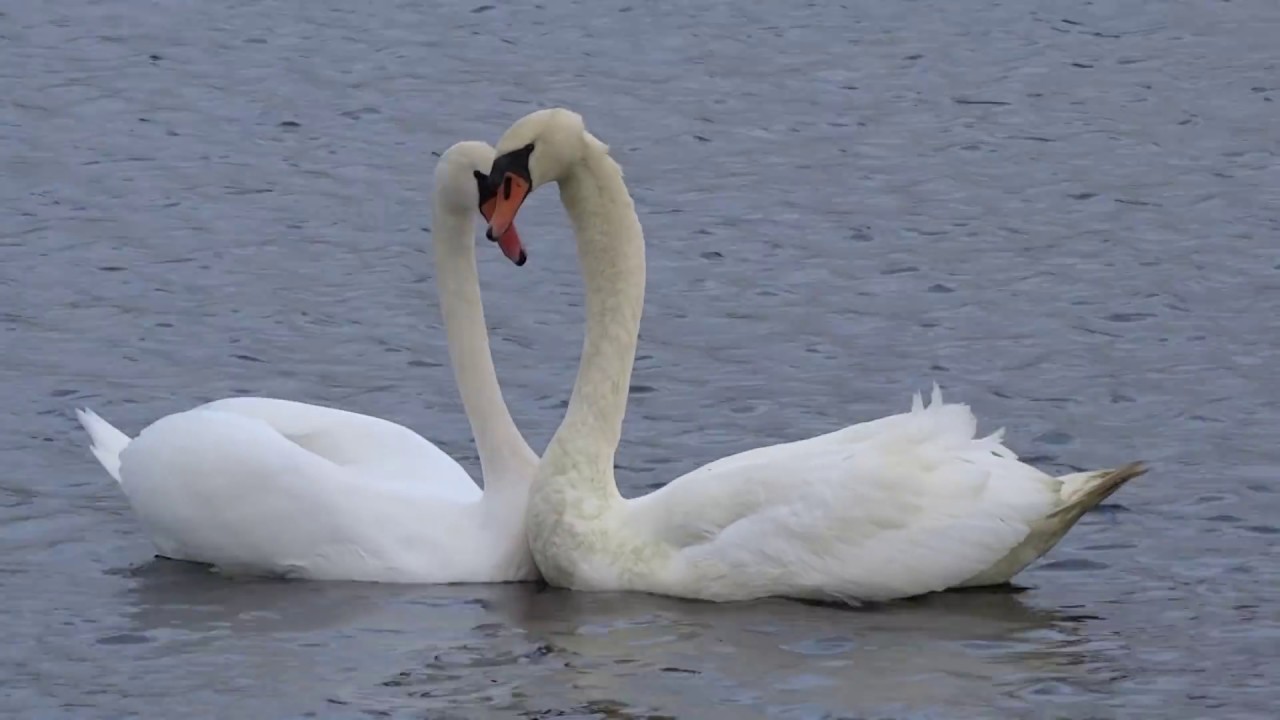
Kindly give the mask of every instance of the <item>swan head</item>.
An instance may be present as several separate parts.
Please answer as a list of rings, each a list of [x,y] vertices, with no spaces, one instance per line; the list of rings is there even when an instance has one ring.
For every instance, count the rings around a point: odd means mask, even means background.
[[[487,234],[490,240],[501,237],[509,228],[526,197],[543,184],[561,180],[592,146],[606,147],[586,131],[583,119],[578,113],[562,108],[550,108],[533,112],[516,121],[501,137],[495,149],[496,156],[491,165],[488,176],[490,187],[496,199]]]
[[[437,164],[435,174],[435,192],[437,212],[454,214],[463,217],[469,217],[477,208],[487,221],[491,220],[496,206],[496,194],[488,181],[488,173],[496,155],[494,149],[486,143],[478,141],[463,141],[453,145],[442,154]],[[513,222],[498,238],[498,243],[506,257],[519,266],[525,264],[527,257]]]

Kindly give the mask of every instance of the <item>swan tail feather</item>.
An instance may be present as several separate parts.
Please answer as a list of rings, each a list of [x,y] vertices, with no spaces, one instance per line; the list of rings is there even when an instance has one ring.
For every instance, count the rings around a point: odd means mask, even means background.
[[[90,436],[91,444],[90,449],[98,461],[117,482],[121,482],[120,467],[120,454],[131,441],[129,437],[92,411],[86,408],[76,410],[77,419]]]
[[[1059,478],[1063,483],[1060,492],[1062,504],[1050,517],[1066,514],[1076,514],[1080,515],[1097,506],[1129,481],[1149,471],[1143,462],[1132,462],[1115,469],[1078,473],[1063,476]]]
[[[1006,583],[1030,564],[1053,548],[1084,514],[1099,504],[1130,480],[1146,473],[1148,469],[1142,462],[1132,462],[1115,469],[1085,472],[1061,476],[1060,505],[1042,519],[1032,523],[1027,537],[993,566],[962,583],[957,587],[981,587]]]

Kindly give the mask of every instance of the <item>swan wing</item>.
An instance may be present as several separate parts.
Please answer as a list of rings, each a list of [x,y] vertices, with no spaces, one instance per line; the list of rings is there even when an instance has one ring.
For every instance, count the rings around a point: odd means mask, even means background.
[[[230,412],[208,406],[164,417],[147,428],[120,453],[121,484],[138,517],[162,554],[176,558],[210,563],[225,569],[323,579],[372,580],[457,581],[468,569],[465,548],[476,525],[466,504],[419,477],[397,480],[365,473],[361,463],[345,464],[306,447],[335,426],[316,421],[325,414],[284,405],[232,403],[249,412]],[[257,413],[269,414],[293,436],[281,431]],[[330,455],[343,457],[329,445]]]
[[[711,463],[632,503],[634,530],[676,550],[675,576],[696,577],[707,586],[701,593],[710,598],[784,595],[865,600],[912,595],[957,585],[993,565],[1027,536],[1031,524],[1054,509],[1060,482],[1018,461],[996,436],[976,438],[976,420],[966,405],[944,404],[938,396],[928,409],[918,402],[912,411],[802,441],[748,451]]]
[[[436,490],[460,501],[477,499],[482,491],[463,467],[437,446],[409,428],[380,418],[323,406],[279,399],[252,397],[234,397],[211,402],[196,408],[234,414],[263,421],[275,431],[300,447],[362,476],[397,481],[410,478],[430,481]]]

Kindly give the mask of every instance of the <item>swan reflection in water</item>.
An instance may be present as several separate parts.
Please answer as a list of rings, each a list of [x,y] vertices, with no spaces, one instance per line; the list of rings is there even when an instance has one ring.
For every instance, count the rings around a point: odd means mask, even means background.
[[[749,717],[790,707],[831,711],[1023,706],[1022,694],[1050,690],[1088,697],[1116,674],[1100,657],[1090,655],[1083,628],[1092,618],[1036,607],[1028,594],[1002,589],[941,593],[908,600],[844,609],[778,599],[719,604],[631,593],[576,593],[535,584],[420,586],[230,579],[185,562],[157,561],[129,572],[135,582],[124,598],[133,632],[158,636],[176,652],[198,650],[204,657],[201,673],[243,675],[243,658],[252,657],[257,668],[302,668],[277,681],[296,685],[296,697],[320,691],[356,708],[435,710],[481,708],[505,712],[571,711],[619,716],[697,713],[699,717]]]

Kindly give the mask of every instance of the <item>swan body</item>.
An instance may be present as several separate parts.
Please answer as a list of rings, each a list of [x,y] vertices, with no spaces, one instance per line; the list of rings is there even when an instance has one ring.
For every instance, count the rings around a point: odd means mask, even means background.
[[[571,110],[538,110],[515,123],[500,140],[489,180],[499,195],[490,222],[490,237],[504,233],[526,195],[544,183],[556,182],[575,231],[586,290],[587,319],[583,355],[567,414],[545,451],[534,479],[528,510],[529,544],[547,582],[579,590],[632,590],[716,601],[778,596],[838,601],[887,600],[951,588],[1004,583],[1053,546],[1082,515],[1144,469],[1135,463],[1117,469],[1053,477],[1021,462],[1001,441],[1001,433],[978,437],[975,417],[966,405],[945,403],[936,387],[927,407],[918,395],[909,411],[801,441],[750,450],[706,465],[641,498],[623,499],[612,474],[638,337],[645,278],[643,234],[619,167]]]
[[[437,277],[453,369],[476,441],[486,485],[483,492],[456,461],[412,430],[375,417],[286,400],[246,397],[224,399],[158,419],[132,440],[90,410],[76,411],[91,438],[93,454],[119,483],[146,532],[164,557],[209,563],[224,571],[324,580],[439,583],[529,580],[537,577],[524,530],[528,488],[538,459],[516,428],[501,395],[488,344],[474,255],[474,213],[493,207],[482,179],[495,154],[485,143],[465,142],[446,150],[437,165],[434,218]]]

